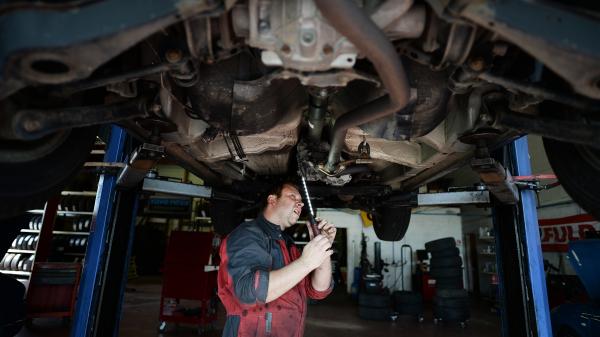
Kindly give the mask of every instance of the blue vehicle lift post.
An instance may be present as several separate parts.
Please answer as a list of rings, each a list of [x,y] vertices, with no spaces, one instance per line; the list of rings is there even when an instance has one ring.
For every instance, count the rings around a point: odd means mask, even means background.
[[[123,296],[131,252],[134,224],[137,207],[137,194],[133,191],[117,190],[117,177],[118,171],[105,171],[100,177],[89,239],[76,307],[73,327],[71,333],[71,337],[117,336]],[[107,163],[122,163],[125,159],[125,152],[127,136],[126,132],[119,127],[112,126],[104,160]],[[113,239],[118,236],[118,240]]]
[[[518,205],[510,205],[494,203],[494,229],[496,237],[496,252],[499,281],[499,294],[503,336],[527,336],[552,337],[552,331],[548,303],[545,277],[538,225],[535,198],[535,192],[531,190],[520,190]],[[512,172],[514,176],[531,175],[531,170],[527,137],[522,137],[509,145],[503,155],[504,163]]]

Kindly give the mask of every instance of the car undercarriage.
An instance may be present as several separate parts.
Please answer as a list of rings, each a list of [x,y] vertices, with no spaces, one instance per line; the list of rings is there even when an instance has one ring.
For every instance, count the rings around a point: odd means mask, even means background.
[[[2,213],[6,218],[57,192],[82,164],[94,140],[97,125],[116,122],[141,141],[164,146],[166,155],[211,185],[244,195],[278,177],[305,176],[322,204],[366,209],[373,213],[378,233],[381,239],[396,240],[405,235],[411,208],[401,201],[405,195],[479,158],[488,158],[492,151],[527,133],[542,134],[549,159],[565,190],[587,211],[599,218],[600,184],[600,50],[595,32],[600,31],[600,18],[597,8],[560,2],[396,0],[379,1],[267,0],[229,1],[200,0],[196,1],[10,2],[0,5],[0,168]]]

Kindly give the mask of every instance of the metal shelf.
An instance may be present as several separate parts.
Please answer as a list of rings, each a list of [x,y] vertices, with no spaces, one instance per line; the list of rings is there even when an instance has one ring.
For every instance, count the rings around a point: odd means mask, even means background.
[[[34,233],[39,234],[40,230],[25,229],[21,229],[21,233]]]
[[[93,212],[83,211],[57,211],[57,214],[60,215],[87,215],[92,216],[93,214]]]
[[[76,215],[93,215],[93,212],[73,211],[57,211],[57,215],[75,216]],[[30,210],[26,212],[32,214],[43,214],[44,212],[44,210]]]
[[[66,235],[89,235],[89,232],[84,232],[66,231],[53,231],[53,234]]]
[[[14,271],[4,270],[0,270],[1,273],[11,275],[28,276],[32,273],[31,272],[21,271]]]
[[[61,194],[63,196],[79,196],[96,197],[97,193],[96,191],[62,191]]]
[[[28,250],[12,249],[8,249],[7,253],[16,253],[23,254],[21,253],[30,254],[35,254],[35,250]]]
[[[89,232],[85,232],[65,231],[54,231],[51,233],[55,234],[64,235],[89,235]],[[39,230],[23,229],[20,231],[23,233],[34,233],[39,234],[40,232]]]

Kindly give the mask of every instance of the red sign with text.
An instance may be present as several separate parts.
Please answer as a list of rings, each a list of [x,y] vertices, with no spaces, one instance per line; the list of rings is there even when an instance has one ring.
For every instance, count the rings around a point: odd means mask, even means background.
[[[546,219],[540,219],[538,220],[540,232],[542,251],[549,252],[565,252],[569,249],[567,245],[569,241],[579,240],[585,237],[585,232],[589,230],[594,231],[600,231],[600,223],[591,216],[586,214],[584,215],[576,215],[562,218]]]

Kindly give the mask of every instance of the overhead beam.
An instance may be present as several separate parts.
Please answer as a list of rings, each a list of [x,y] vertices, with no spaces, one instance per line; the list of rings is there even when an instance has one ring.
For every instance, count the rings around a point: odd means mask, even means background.
[[[478,204],[489,204],[490,200],[489,191],[485,190],[480,191],[472,191],[450,192],[432,193],[418,194],[417,199],[417,206],[448,206],[455,205]]]
[[[211,187],[169,181],[149,178],[144,179],[142,190],[148,192],[154,192],[177,195],[192,197],[206,198],[210,198],[214,195]]]

